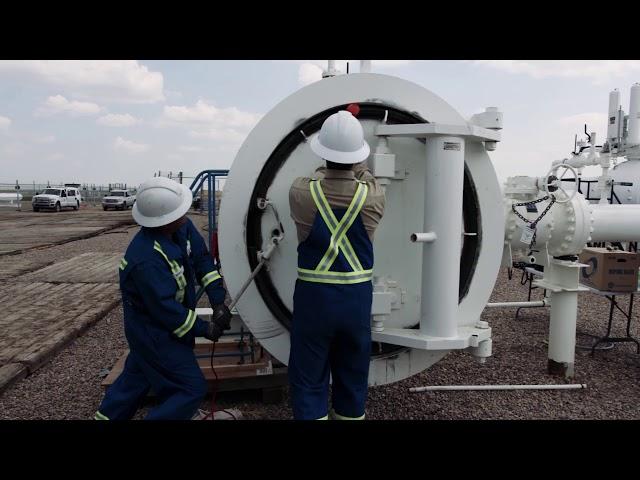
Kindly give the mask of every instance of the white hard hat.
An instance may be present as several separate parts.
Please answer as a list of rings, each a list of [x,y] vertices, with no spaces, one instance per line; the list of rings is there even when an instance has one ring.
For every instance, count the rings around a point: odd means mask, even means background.
[[[332,162],[344,164],[354,164],[362,162],[369,156],[370,148],[368,144],[364,139],[363,129],[360,123],[350,112],[343,110],[328,117],[323,124],[318,135],[313,138],[310,145],[313,152],[324,159]]]
[[[158,227],[167,225],[180,218],[186,214],[191,206],[193,198],[191,190],[185,186],[165,177],[156,177],[141,184],[137,192],[136,199],[132,213],[133,217],[138,224],[144,227]]]

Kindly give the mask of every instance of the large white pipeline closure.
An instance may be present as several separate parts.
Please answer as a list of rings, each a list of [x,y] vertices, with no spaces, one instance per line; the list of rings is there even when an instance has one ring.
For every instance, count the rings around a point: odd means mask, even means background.
[[[230,297],[237,298],[259,261],[258,253],[266,249],[280,219],[284,237],[235,307],[245,324],[268,352],[283,363],[288,364],[294,289],[297,277],[297,229],[290,216],[289,190],[296,176],[311,177],[324,162],[309,149],[309,142],[329,115],[356,102],[360,107],[359,119],[372,152],[368,161],[371,171],[385,188],[386,202],[384,217],[376,233],[372,312],[373,332],[369,384],[380,385],[398,381],[427,369],[453,350],[465,350],[482,360],[491,354],[491,328],[479,319],[493,289],[502,258],[504,218],[502,194],[489,154],[500,139],[501,113],[491,108],[469,122],[440,97],[420,86],[396,77],[371,73],[333,74],[288,96],[265,115],[246,138],[233,163],[224,190],[219,219],[220,258],[225,268],[225,280]],[[261,208],[267,198],[270,207]],[[415,243],[409,239],[416,232]]]

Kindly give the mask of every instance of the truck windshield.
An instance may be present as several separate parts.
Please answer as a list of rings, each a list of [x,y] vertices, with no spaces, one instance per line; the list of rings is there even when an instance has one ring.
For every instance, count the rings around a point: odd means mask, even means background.
[[[60,192],[61,193],[59,189],[54,189],[48,188],[44,190],[43,194],[54,195],[60,196]]]
[[[125,193],[123,192],[110,192],[110,196],[125,196]]]

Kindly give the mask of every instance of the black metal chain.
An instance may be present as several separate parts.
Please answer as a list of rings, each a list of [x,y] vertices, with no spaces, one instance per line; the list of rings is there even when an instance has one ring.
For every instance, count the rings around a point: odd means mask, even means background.
[[[556,201],[556,199],[554,195],[551,194],[533,201],[520,203],[516,203],[512,204],[512,210],[516,216],[525,222],[534,232],[529,247],[529,253],[526,255],[529,255],[534,252],[539,252],[534,249],[536,242],[537,230],[536,228],[538,223],[546,214],[551,208]],[[550,198],[551,200],[548,205],[542,213],[535,220],[531,221],[517,211],[516,207],[522,206],[526,206],[534,204],[540,203],[549,199]]]

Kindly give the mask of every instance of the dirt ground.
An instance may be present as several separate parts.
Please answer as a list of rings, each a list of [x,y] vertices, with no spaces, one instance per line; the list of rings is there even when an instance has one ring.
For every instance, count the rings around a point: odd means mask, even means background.
[[[549,308],[524,309],[515,320],[515,309],[487,309],[481,317],[493,328],[493,355],[482,365],[466,352],[451,353],[427,370],[403,381],[370,389],[367,410],[367,419],[640,419],[637,402],[640,397],[640,357],[631,343],[620,344],[591,356],[587,350],[577,349],[574,379],[566,380],[547,375],[547,345]],[[0,394],[0,419],[91,419],[103,396],[102,379],[128,346],[123,334],[122,306],[118,306],[63,350],[49,363]],[[92,238],[32,252],[29,255],[47,255],[60,260],[91,251],[123,252],[138,227],[127,227]],[[291,419],[287,393],[281,402],[267,405],[262,403],[259,391],[219,393],[216,402],[219,408],[238,408],[246,419]],[[608,314],[608,300],[587,292],[579,297],[578,345],[587,345],[594,339],[586,334],[599,336],[605,333]],[[409,393],[409,387],[429,385],[524,384],[545,384],[550,383],[584,383],[588,387],[583,390],[548,391],[474,391]],[[500,272],[491,301],[526,300],[527,287],[521,285],[519,271],[509,281],[506,269]],[[631,333],[637,338],[640,334],[637,308],[634,313]],[[624,321],[617,315],[614,333],[623,334]],[[151,406],[150,401],[134,418],[142,418]],[[194,214],[193,219],[202,227],[207,218]],[[206,398],[201,408],[210,410],[210,398]],[[541,299],[541,290],[535,290],[534,299]],[[620,299],[625,306],[629,297]]]

